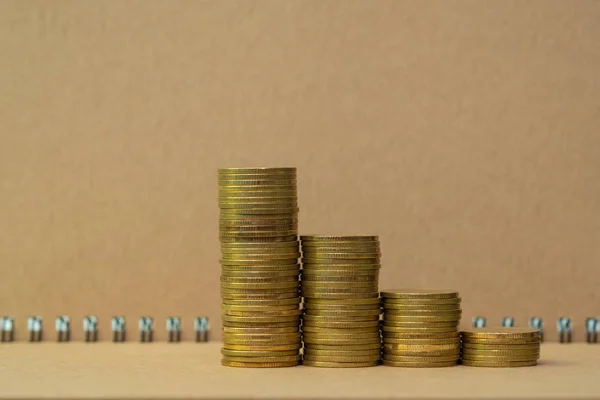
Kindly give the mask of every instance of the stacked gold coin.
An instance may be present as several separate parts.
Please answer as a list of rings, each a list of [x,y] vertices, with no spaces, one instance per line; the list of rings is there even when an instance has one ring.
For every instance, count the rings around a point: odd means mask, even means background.
[[[457,365],[460,353],[460,340],[458,329],[461,313],[459,292],[443,290],[429,290],[399,289],[386,291],[380,293],[383,300],[383,323],[382,327],[383,345],[383,364],[388,366],[405,367],[445,367]]]
[[[538,329],[496,327],[498,328],[478,328],[462,331],[461,336],[462,345],[461,362],[464,366],[485,367],[521,367],[537,365],[540,354],[540,333]]]
[[[303,268],[301,278],[301,290],[304,301],[304,310],[302,328],[304,347],[303,364],[308,366],[345,368],[374,366],[379,364],[381,352],[380,323],[381,306],[378,290],[378,282],[380,267],[380,249],[378,236],[320,236],[301,236]]]
[[[298,365],[301,357],[300,315],[299,276],[298,210],[295,168],[232,168],[218,170],[220,218],[219,223],[222,274],[221,280],[223,336],[222,365],[236,367],[282,367]]]

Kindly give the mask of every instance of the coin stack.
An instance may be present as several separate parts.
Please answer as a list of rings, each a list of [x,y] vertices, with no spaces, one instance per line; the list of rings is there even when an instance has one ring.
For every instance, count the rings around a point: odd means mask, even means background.
[[[537,365],[540,354],[540,331],[536,329],[529,329],[499,327],[495,328],[477,328],[461,332],[462,349],[461,358],[461,363],[466,366],[483,367],[521,367]]]
[[[382,327],[383,345],[383,364],[388,366],[405,367],[445,367],[457,365],[460,352],[460,339],[458,329],[461,313],[459,292],[443,290],[429,290],[399,289],[386,291],[380,293],[383,300],[383,323]]]
[[[220,216],[219,227],[221,247],[221,284],[223,335],[222,365],[235,367],[284,367],[298,365],[301,358],[300,314],[299,273],[298,211],[296,177],[296,168],[230,168],[218,170]]]
[[[308,366],[342,368],[375,366],[379,364],[381,353],[380,322],[381,306],[378,290],[378,282],[380,267],[380,248],[378,236],[320,236],[301,236],[303,268],[301,278],[301,290],[304,301],[304,312],[302,322],[302,330],[304,346],[303,364]]]

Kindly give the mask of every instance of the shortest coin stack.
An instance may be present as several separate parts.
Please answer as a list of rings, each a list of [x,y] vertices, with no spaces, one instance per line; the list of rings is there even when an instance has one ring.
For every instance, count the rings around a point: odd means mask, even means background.
[[[383,364],[387,366],[404,367],[447,367],[457,365],[460,351],[460,340],[458,330],[461,315],[460,300],[458,292],[445,290],[429,290],[399,289],[382,292],[384,314],[382,330],[383,340]]]
[[[466,366],[481,367],[521,367],[537,365],[540,354],[540,330],[525,328],[527,329],[498,327],[496,328],[476,328],[461,332],[462,349],[461,356],[461,363]]]

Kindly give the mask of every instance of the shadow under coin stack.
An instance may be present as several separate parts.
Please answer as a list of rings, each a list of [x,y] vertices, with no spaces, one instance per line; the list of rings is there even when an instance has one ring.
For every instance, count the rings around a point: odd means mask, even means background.
[[[301,290],[304,301],[304,310],[302,328],[304,347],[303,364],[307,366],[342,368],[375,366],[379,364],[381,353],[380,322],[381,306],[378,290],[378,282],[380,267],[380,249],[378,236],[301,236],[303,268],[301,278]]]
[[[451,291],[421,290],[411,290],[399,289],[382,292],[383,306],[383,324],[382,328],[383,344],[383,364],[388,366],[403,367],[447,367],[457,365],[460,353],[460,339],[458,329],[461,313],[459,292]]]
[[[226,366],[263,368],[299,365],[301,341],[299,326],[300,322],[299,271],[298,214],[296,176],[296,168],[234,168],[218,170],[220,215],[219,226],[221,249],[221,284],[223,335],[222,364]]]
[[[462,346],[461,363],[466,366],[481,367],[521,367],[537,365],[540,354],[540,330],[525,328],[527,329],[498,327],[499,328],[478,328],[462,331],[461,336]]]

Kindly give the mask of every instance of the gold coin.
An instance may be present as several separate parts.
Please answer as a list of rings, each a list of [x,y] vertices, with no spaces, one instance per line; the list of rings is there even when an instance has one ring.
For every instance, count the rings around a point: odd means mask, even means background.
[[[382,255],[378,252],[365,252],[361,253],[355,252],[356,253],[347,252],[343,253],[343,252],[334,253],[330,252],[308,252],[303,250],[302,253],[303,259],[310,260],[333,259],[350,259],[354,260],[363,259],[378,259]]]
[[[262,198],[260,199],[246,199],[243,201],[235,201],[227,202],[219,201],[219,210],[230,210],[251,209],[255,210],[270,209],[276,209],[283,210],[280,212],[288,212],[293,209],[298,207],[298,200],[292,199],[285,201],[282,199],[273,198],[273,199]]]
[[[457,361],[433,362],[401,362],[389,361],[384,359],[381,363],[385,366],[395,367],[416,368],[432,368],[451,367],[457,365]]]
[[[380,249],[380,245],[379,241],[336,241],[323,242],[315,241],[307,241],[302,241],[302,246],[308,250],[326,250],[333,249],[333,250],[342,248],[343,249],[349,249],[353,250],[358,249]]]
[[[371,273],[379,271],[381,269],[381,265],[380,261],[368,261],[356,260],[352,261],[344,260],[331,260],[331,262],[313,262],[303,259],[303,270],[307,273],[334,273],[337,271],[343,271],[349,274],[354,272],[359,273]]]
[[[354,282],[332,281],[303,281],[302,285],[312,290],[327,289],[331,288],[336,290],[341,289],[364,288],[373,288],[378,286],[378,281],[362,281]]]
[[[325,337],[321,337],[317,338],[303,336],[303,342],[306,344],[312,344],[335,345],[349,345],[376,344],[380,344],[380,339],[376,338],[366,338],[362,339],[356,338],[348,338],[342,339]]]
[[[290,367],[299,365],[299,361],[287,362],[270,362],[266,363],[252,362],[235,362],[223,360],[221,362],[223,366],[233,367],[248,368],[273,368]]]
[[[326,310],[320,309],[316,310],[308,308],[305,308],[305,315],[328,316],[337,316],[341,317],[346,316],[378,316],[381,314],[381,310],[376,309],[372,310]]]
[[[258,363],[287,362],[300,361],[302,357],[298,354],[294,355],[284,356],[229,356],[224,355],[222,359],[229,362],[252,363]]]
[[[271,273],[282,273],[299,274],[299,269],[297,264],[291,264],[289,265],[273,265],[269,266],[259,265],[246,265],[224,266],[221,267],[221,272],[224,274],[243,274],[245,275],[254,273],[258,275],[263,275]]]
[[[234,291],[232,292],[225,293],[221,290],[221,294],[223,302],[239,301],[250,300],[254,301],[261,300],[273,300],[290,299],[297,298],[299,292],[293,292],[271,293],[267,292],[249,293],[244,292],[240,293]]]
[[[247,334],[251,335],[260,334],[266,334],[273,335],[271,334],[294,333],[299,332],[299,326],[281,327],[272,327],[250,328],[243,327],[243,328],[228,327],[224,326],[222,329],[224,334]]]
[[[456,306],[456,308],[460,307],[461,302],[461,298],[437,299],[396,299],[382,298],[385,307],[404,306],[415,306],[432,307],[444,305],[452,305]]]
[[[459,337],[458,331],[447,328],[405,328],[383,324],[381,328],[384,336],[389,337],[388,334],[393,332],[394,338],[403,339],[442,339]]]
[[[353,339],[364,340],[374,340],[381,341],[379,332],[375,331],[364,333],[342,332],[333,333],[329,332],[328,333],[318,332],[311,332],[303,331],[303,339],[330,339],[349,340]]]
[[[295,342],[300,339],[301,335],[298,329],[297,331],[292,333],[268,334],[258,334],[238,333],[234,333],[224,332],[223,335],[224,341],[231,343],[237,340],[242,341],[248,341],[252,340],[259,341],[288,341]]]
[[[495,362],[506,361],[528,361],[535,360],[539,359],[539,355],[501,355],[503,356],[497,355],[487,355],[464,354],[464,352],[461,356],[462,360],[479,361],[484,361],[486,362],[491,361]]]
[[[348,278],[357,279],[361,277],[378,277],[380,269],[378,266],[377,268],[367,269],[333,269],[311,270],[303,269],[302,273],[303,277],[308,278],[315,280],[319,278],[326,278],[331,279],[338,278]]]
[[[224,314],[233,315],[238,315],[231,312],[252,313],[271,313],[275,312],[286,311],[299,310],[299,304],[283,305],[256,306],[233,306],[225,304],[222,304],[221,308]]]
[[[452,331],[456,331],[458,327],[458,320],[452,321],[440,321],[410,322],[389,321],[384,318],[383,323],[386,326],[391,328],[414,329],[432,329],[433,332],[436,329],[444,329],[444,331],[450,330]]]
[[[508,356],[517,355],[515,356],[524,355],[540,355],[540,347],[538,346],[537,348],[527,349],[523,350],[523,349],[497,350],[482,349],[462,348],[463,354],[468,355],[495,356]]]
[[[454,316],[462,314],[462,310],[459,308],[443,310],[401,310],[389,309],[385,308],[386,315],[395,316],[413,316],[418,317],[425,316],[423,317],[438,316]]]
[[[252,318],[255,317],[260,317],[299,316],[302,314],[302,310],[297,307],[296,308],[284,310],[270,310],[266,311],[262,310],[240,310],[222,309],[222,316],[235,316]]]
[[[221,208],[219,210],[219,220],[227,219],[248,218],[256,218],[260,216],[272,217],[276,218],[290,216],[297,216],[299,213],[299,208],[296,206],[278,206],[274,207],[244,208],[231,208],[227,209]],[[297,237],[289,240],[297,240]]]
[[[297,223],[290,223],[292,224],[272,225],[262,225],[254,224],[246,226],[229,226],[221,224],[219,226],[219,234],[232,236],[250,234],[253,236],[265,234],[272,234],[277,235],[281,232],[293,231],[298,229]]]
[[[368,241],[379,241],[379,237],[370,235],[303,235],[300,237],[303,242],[345,242]]]
[[[334,298],[338,297],[345,298],[351,298],[362,297],[363,294],[372,293],[374,288],[372,287],[335,288],[316,288],[312,287],[307,289],[303,284],[301,288],[302,292],[302,296],[310,298],[316,297],[327,298]]]
[[[269,289],[283,289],[294,288],[298,287],[298,281],[294,280],[290,282],[286,281],[282,282],[251,283],[241,282],[221,282],[221,289],[244,289],[248,290]]]
[[[297,320],[292,320],[288,321],[282,321],[272,322],[256,321],[248,322],[250,321],[240,322],[235,322],[223,321],[223,326],[230,328],[270,328],[293,327],[298,327],[299,324]]]
[[[219,177],[226,176],[233,174],[240,174],[244,175],[251,174],[258,174],[271,176],[276,175],[290,175],[295,176],[296,172],[296,167],[253,167],[251,168],[221,168],[217,171]]]
[[[288,237],[286,236],[296,234],[297,228],[290,227],[283,230],[276,230],[272,229],[266,230],[251,230],[245,231],[239,230],[231,231],[227,231],[219,230],[219,239],[224,241],[232,238],[237,239],[245,240],[254,238],[259,237],[263,238],[266,237],[270,238],[281,237]]]
[[[258,270],[261,268],[273,268],[277,267],[281,268],[285,267],[289,269],[294,268],[300,269],[300,265],[297,259],[292,258],[288,259],[266,259],[239,259],[233,260],[229,259],[220,259],[219,261],[223,268],[228,267],[228,268],[245,267],[252,267]]]
[[[380,302],[379,298],[352,298],[350,299],[306,299],[305,304],[309,304],[313,306],[319,305],[326,306],[338,306],[342,305],[355,306],[379,306]]]
[[[460,358],[460,351],[456,349],[454,350],[436,351],[438,350],[426,350],[422,351],[414,350],[416,351],[410,350],[394,351],[387,349],[383,351],[384,358],[386,356],[388,360],[395,361],[389,357],[421,357],[442,358],[447,358],[457,360]]]
[[[310,361],[306,360],[302,362],[303,365],[312,367],[335,368],[354,368],[371,367],[379,365],[379,361],[355,362],[332,362],[314,361]]]
[[[276,180],[296,180],[297,176],[297,172],[278,172],[274,173],[269,171],[267,172],[262,172],[254,173],[246,172],[240,173],[228,172],[218,173],[218,182],[220,186],[227,182],[234,180],[240,180],[244,181],[253,180],[269,180],[267,181]]]
[[[319,356],[343,356],[341,357],[349,356],[374,356],[381,357],[381,351],[379,348],[363,350],[344,350],[344,346],[336,346],[342,349],[332,349],[334,350],[326,349],[327,350],[320,349],[304,348],[304,355]]]
[[[253,260],[259,261],[266,260],[286,260],[291,262],[294,261],[298,262],[298,254],[287,253],[287,254],[282,253],[262,254],[247,254],[238,254],[234,256],[223,254],[221,260],[228,262],[243,261],[241,262]]]
[[[347,299],[370,298],[377,298],[377,292],[365,291],[359,291],[358,289],[352,292],[330,292],[311,290],[306,289],[302,291],[302,297],[310,299]]]
[[[296,224],[298,223],[298,218],[295,216],[287,216],[280,218],[269,218],[263,219],[259,217],[251,218],[239,218],[233,219],[231,218],[219,219],[219,225],[227,227],[234,227],[238,226],[243,227],[258,225],[259,226],[274,226]],[[296,250],[300,250],[299,245]]]
[[[386,303],[384,306],[386,313],[397,314],[407,312],[439,312],[450,311],[454,310],[459,309],[460,305],[458,304],[453,304],[431,305],[427,306],[421,305],[401,305]]]
[[[418,322],[440,322],[444,321],[453,322],[458,322],[460,318],[461,314],[459,313],[443,315],[436,315],[426,316],[422,315],[418,316],[400,315],[391,315],[386,313],[384,316],[384,321],[391,322]]]
[[[314,276],[303,274],[302,273],[301,278],[301,282],[330,282],[335,284],[349,282],[347,283],[360,282],[378,282],[379,279],[378,274],[363,275],[359,275],[343,276],[342,275],[336,276]]]
[[[303,320],[303,330],[307,327],[311,327],[336,328],[342,329],[347,328],[377,328],[380,326],[380,322],[378,320],[364,321],[311,321]]]
[[[231,284],[261,284],[272,283],[276,284],[284,282],[291,282],[295,283],[298,282],[298,277],[294,275],[284,276],[259,277],[245,276],[242,277],[234,276],[221,275],[220,279],[222,283]]]
[[[336,355],[331,356],[327,355],[316,355],[306,354],[302,357],[304,361],[329,362],[377,362],[380,358],[379,354],[363,356],[359,355],[352,355],[348,356]]]
[[[267,187],[257,190],[257,186],[248,186],[243,188],[235,187],[223,187],[219,189],[218,196],[218,202],[234,202],[243,199],[281,199],[285,202],[292,200],[293,201],[297,201],[298,197],[297,189],[295,187],[283,186],[275,186]]]
[[[313,350],[346,351],[363,351],[370,350],[381,349],[381,343],[359,344],[327,344],[309,343],[305,343],[304,350]]]
[[[411,345],[451,345],[460,346],[460,339],[458,338],[430,339],[409,339],[393,337],[389,337],[384,334],[383,339],[383,345],[392,348],[396,348],[396,346]]]
[[[298,350],[274,351],[247,351],[235,350],[221,349],[221,354],[225,356],[234,357],[268,357],[291,356],[296,356],[299,354]]]
[[[282,271],[265,272],[249,271],[222,271],[222,277],[241,279],[239,278],[260,279],[271,278],[277,279],[286,278],[291,279],[291,277],[298,277],[298,272],[293,270]]]
[[[291,344],[256,344],[256,343],[248,345],[243,344],[235,344],[223,342],[223,348],[229,350],[252,351],[285,351],[294,350],[299,351],[300,345],[295,343]]]
[[[433,359],[455,360],[455,361],[459,360],[460,356],[460,352],[458,350],[448,351],[396,351],[398,352],[388,350],[383,352],[383,358],[392,361],[402,361],[404,360],[399,358],[397,359],[393,357],[427,357]]]
[[[228,167],[226,168],[218,168],[217,172],[220,175],[224,175],[233,173],[236,174],[254,174],[258,173],[265,174],[295,174],[298,168],[294,167]]]
[[[263,317],[257,316],[250,317],[242,316],[234,316],[222,315],[222,322],[243,323],[265,323],[286,322],[299,321],[300,319],[298,315],[295,314],[290,316],[267,316]]]
[[[303,254],[310,258],[312,257],[317,258],[331,254],[347,254],[351,256],[355,255],[359,256],[369,254],[373,257],[381,257],[381,250],[379,245],[358,246],[330,246],[326,247],[318,246],[307,246],[305,243],[301,248]]]
[[[247,258],[243,253],[239,253],[232,256],[222,253],[219,262],[222,265],[228,266],[247,265],[261,265],[270,266],[293,265],[297,265],[300,269],[300,262],[292,253],[285,254],[281,253],[275,254],[250,254]]]
[[[356,265],[362,267],[369,265],[371,266],[375,265],[380,264],[380,257],[362,258],[310,258],[303,255],[302,260],[303,265],[308,265],[307,269],[320,267],[323,268],[330,268],[327,266],[337,266],[342,262],[349,266]]]
[[[462,340],[464,344],[476,344],[499,345],[519,345],[524,344],[535,345],[541,342],[539,338],[504,338],[492,339],[464,338],[463,336]]]
[[[313,315],[309,315],[303,314],[303,321],[310,322],[335,322],[339,321],[356,322],[379,321],[379,316],[377,315],[371,316],[373,315],[361,316],[331,316]]]
[[[440,356],[409,356],[399,355],[383,354],[382,358],[387,361],[404,362],[428,363],[433,362],[448,362],[452,361],[457,362],[459,358],[457,354],[448,355]]]
[[[397,352],[404,351],[441,351],[439,352],[448,351],[456,351],[460,349],[459,343],[441,344],[396,344],[392,347],[386,347],[391,351]]]
[[[525,352],[530,351],[539,351],[540,347],[540,341],[528,344],[484,344],[470,343],[466,342],[462,344],[463,349],[477,350],[488,351],[523,351]]]
[[[278,251],[284,251],[295,250],[299,249],[299,241],[294,240],[292,241],[282,242],[260,243],[249,243],[245,242],[239,243],[220,243],[221,250],[229,252],[241,252],[248,251],[255,252]],[[270,216],[265,216],[266,219],[274,218],[276,217]]]
[[[230,176],[228,177],[223,177],[219,179],[218,186],[218,190],[226,189],[235,190],[233,189],[243,190],[243,188],[254,188],[258,187],[265,188],[274,188],[278,187],[288,189],[290,190],[297,189],[297,181],[296,176],[282,176],[278,177],[262,176],[247,177],[241,176]]]
[[[260,306],[281,305],[298,305],[302,302],[300,297],[296,297],[294,298],[286,299],[264,300],[226,300],[228,299],[223,300],[223,305],[240,306],[257,306],[262,307]]]
[[[384,320],[386,326],[390,327],[399,328],[430,328],[434,329],[439,328],[446,328],[447,330],[456,331],[458,326],[458,321],[453,321],[431,322],[404,322],[390,321]]]
[[[513,367],[522,367],[533,366],[537,365],[537,360],[521,361],[497,361],[493,362],[466,360],[461,360],[461,364],[465,366],[480,367],[494,367],[498,368]]]
[[[444,290],[422,289],[396,289],[392,290],[381,291],[382,297],[390,299],[443,299],[458,298],[460,294],[456,291],[452,290]]]
[[[265,346],[279,346],[292,345],[299,349],[302,347],[300,340],[285,340],[281,339],[265,340],[261,340],[247,339],[249,340],[241,339],[223,339],[223,346],[225,347],[233,345],[252,346],[262,345]]]
[[[317,327],[303,326],[302,331],[305,333],[322,334],[320,335],[335,334],[346,333],[359,335],[362,334],[375,333],[379,333],[378,327],[360,328],[347,328],[343,329],[337,328],[325,328]]]
[[[537,339],[540,337],[540,333],[539,329],[523,328],[491,327],[489,328],[477,328],[461,331],[461,335],[466,339],[523,339],[529,338],[533,339]]]
[[[344,311],[355,311],[376,310],[381,312],[377,305],[353,305],[343,304],[336,306],[320,304],[316,304],[305,302],[304,307],[305,310],[313,310],[313,312],[324,311],[337,311],[335,310]]]

